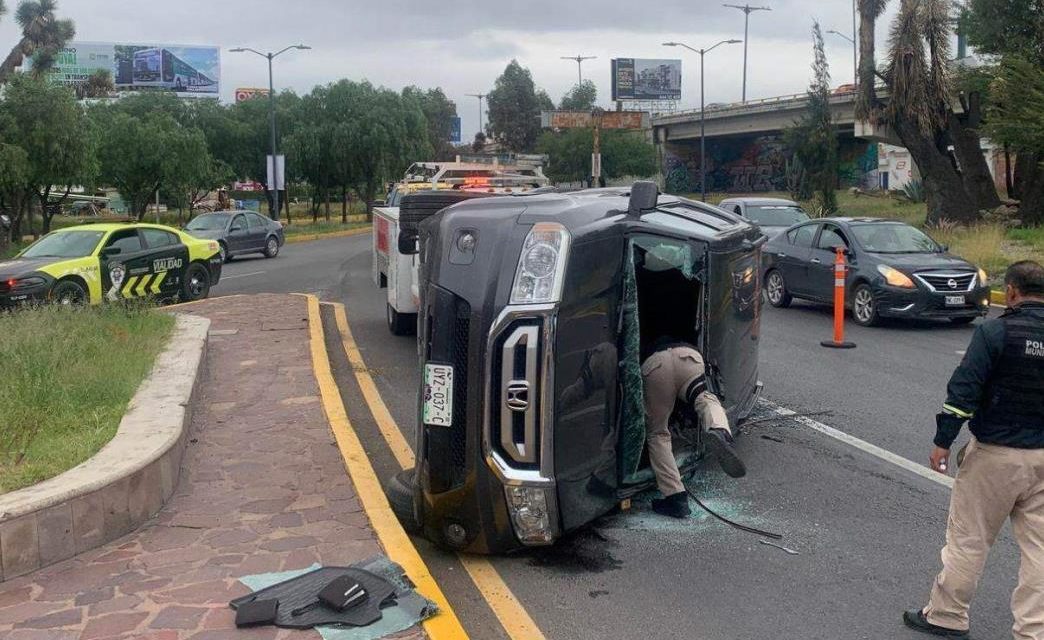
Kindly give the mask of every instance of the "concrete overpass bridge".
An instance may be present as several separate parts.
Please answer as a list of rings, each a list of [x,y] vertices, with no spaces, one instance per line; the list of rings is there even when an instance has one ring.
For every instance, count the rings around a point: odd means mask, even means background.
[[[783,150],[782,134],[802,118],[808,106],[808,95],[803,93],[732,104],[709,106],[704,112],[707,144],[708,189],[712,191],[745,192],[786,190],[787,157]],[[651,119],[654,140],[659,146],[669,190],[680,191],[699,189],[700,110],[654,114]],[[877,142],[896,142],[855,119],[856,92],[852,90],[831,94],[829,102],[838,131],[843,185],[877,186]]]

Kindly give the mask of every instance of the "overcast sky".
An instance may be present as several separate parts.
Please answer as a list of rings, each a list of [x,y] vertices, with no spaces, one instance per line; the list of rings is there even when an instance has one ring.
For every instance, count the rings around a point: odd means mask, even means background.
[[[662,47],[662,41],[680,41],[699,49],[724,39],[743,38],[743,13],[708,0],[530,0],[513,2],[368,0],[59,0],[59,14],[75,20],[78,40],[95,41],[221,45],[222,100],[231,101],[235,87],[267,86],[266,61],[253,55],[227,53],[232,46],[248,46],[267,52],[299,41],[314,48],[310,51],[291,51],[275,61],[276,90],[289,87],[303,94],[315,85],[345,78],[364,80],[395,89],[411,84],[423,87],[441,86],[456,104],[463,119],[464,138],[470,141],[478,127],[478,101],[466,94],[487,92],[510,59],[517,58],[556,102],[576,82],[577,64],[559,57],[580,54],[598,58],[584,63],[584,77],[597,83],[600,102],[608,106],[612,57],[679,58],[683,59],[682,108],[699,105],[699,56],[682,49]],[[766,0],[772,11],[751,14],[747,99],[803,92],[810,78],[812,20],[818,18],[823,28],[852,33],[852,5],[850,0]],[[741,92],[743,44],[725,45],[706,55],[706,102],[738,102]],[[834,85],[852,82],[852,44],[837,35],[825,34]],[[10,15],[0,23],[0,43],[9,48],[19,36]],[[877,28],[882,37],[891,11]],[[6,0],[12,11],[17,0]]]

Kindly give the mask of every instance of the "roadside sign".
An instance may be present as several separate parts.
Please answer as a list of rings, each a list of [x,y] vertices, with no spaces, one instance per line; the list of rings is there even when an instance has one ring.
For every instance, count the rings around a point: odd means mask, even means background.
[[[451,129],[449,142],[455,144],[460,144],[462,141],[462,129],[461,118],[458,116],[454,116],[450,118]]]
[[[613,101],[632,100],[681,100],[681,59],[649,59],[621,58],[611,60],[612,76],[612,97]]]
[[[269,190],[272,190],[274,185],[276,190],[285,190],[285,156],[280,154],[276,156],[275,168],[273,165],[273,155],[267,155],[267,185]]]
[[[602,129],[646,129],[651,127],[649,113],[640,111],[602,111],[597,115],[589,111],[542,111],[542,127],[555,129],[590,128],[597,126]]]
[[[237,104],[257,97],[268,97],[270,91],[266,88],[261,88],[241,87],[236,89],[235,90],[235,101]]]

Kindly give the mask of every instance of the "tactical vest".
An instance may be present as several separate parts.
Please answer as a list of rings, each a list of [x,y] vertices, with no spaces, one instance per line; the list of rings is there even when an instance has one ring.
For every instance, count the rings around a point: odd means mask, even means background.
[[[1033,310],[1017,309],[1001,317],[1005,330],[1005,344],[986,389],[985,406],[973,421],[973,432],[982,442],[1020,448],[1044,448],[1044,320],[1038,307]]]

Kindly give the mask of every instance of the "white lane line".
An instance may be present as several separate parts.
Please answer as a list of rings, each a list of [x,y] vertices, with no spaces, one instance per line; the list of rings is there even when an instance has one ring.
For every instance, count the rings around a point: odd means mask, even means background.
[[[232,279],[246,277],[267,273],[267,271],[259,271],[255,272],[251,272],[242,274],[227,275],[223,275],[221,278],[222,282],[223,280]]]
[[[951,477],[933,471],[924,465],[915,463],[910,460],[819,422],[806,417],[796,416],[794,411],[768,401],[762,401],[768,406],[776,411],[779,416],[792,416],[795,421],[809,428],[863,451],[921,477],[952,489],[954,481]]]

